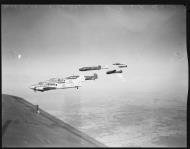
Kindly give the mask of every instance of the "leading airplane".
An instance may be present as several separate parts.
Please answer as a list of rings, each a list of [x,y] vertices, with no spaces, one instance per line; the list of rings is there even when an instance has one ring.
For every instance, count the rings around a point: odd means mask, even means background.
[[[123,72],[121,69],[119,71],[118,68],[124,68],[128,66],[126,64],[116,63],[112,64],[114,65],[114,69],[107,71],[106,74],[120,73],[124,73]]]
[[[112,65],[119,66],[117,67],[121,68],[128,67],[126,66],[128,65],[119,63],[115,63]]]
[[[115,68],[114,70],[107,71],[106,74],[121,73],[124,72],[122,70],[118,70],[118,72]]]
[[[94,80],[98,78],[97,74],[94,74],[94,76],[73,75],[65,78],[52,78],[48,80],[43,82],[38,82],[40,83],[31,86],[30,89],[31,89],[35,91],[40,91],[42,92],[50,90],[61,89],[73,88],[77,88],[77,89],[82,86],[82,82],[84,82],[86,80]]]

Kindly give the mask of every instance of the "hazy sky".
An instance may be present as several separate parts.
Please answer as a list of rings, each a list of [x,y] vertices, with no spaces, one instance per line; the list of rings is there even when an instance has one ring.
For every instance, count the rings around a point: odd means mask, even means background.
[[[175,142],[168,143],[173,144],[186,140],[186,108],[188,88],[188,64],[186,42],[186,8],[182,5],[57,5],[27,6],[21,5],[17,6],[3,5],[1,10],[2,18],[2,92],[21,97],[34,104],[38,104],[43,109],[102,142],[108,143],[108,145],[130,146],[130,143],[138,145],[141,144],[148,145],[151,141],[161,138],[167,143],[167,138]],[[94,72],[98,73],[98,79],[84,82],[82,87],[78,89],[55,90],[44,92],[38,92],[34,93],[28,86],[47,80],[53,77],[67,77],[74,74],[92,75]],[[127,64],[128,67],[123,69],[123,74],[117,74],[107,75],[106,70],[83,72],[79,72],[79,68],[84,66],[107,65],[111,66],[117,62]]]
[[[26,6],[23,5],[15,6],[2,5],[2,87],[4,93],[17,93],[19,89],[31,92],[28,87],[33,84],[55,77],[66,77],[73,74],[93,74],[93,71],[85,73],[78,72],[78,68],[84,66],[99,65],[110,65],[116,62],[126,63],[128,67],[122,75],[106,75],[104,70],[98,71],[99,79],[94,82],[85,82],[83,89],[90,90],[103,89],[109,92],[115,90],[139,92],[140,91],[157,91],[174,89],[174,93],[178,88],[187,90],[188,80],[188,68],[186,42],[186,8],[181,5],[149,5],[145,6],[141,5],[88,5],[72,5],[34,6],[30,5]]]

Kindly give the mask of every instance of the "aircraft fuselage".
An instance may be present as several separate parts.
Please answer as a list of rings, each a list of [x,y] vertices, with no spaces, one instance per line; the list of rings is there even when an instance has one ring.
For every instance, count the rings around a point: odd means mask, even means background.
[[[101,68],[101,66],[99,64],[98,66],[86,67],[79,68],[79,71],[83,71],[96,70],[100,70]]]
[[[118,70],[110,70],[112,71],[107,71],[106,74],[107,74],[120,73],[122,73],[122,70],[116,71]]]
[[[35,85],[33,85],[29,88],[32,89],[35,91],[41,91],[41,92],[49,90],[60,89],[75,88],[79,89],[77,88],[81,87],[81,81],[82,83],[85,79],[84,76],[80,76],[72,77],[73,76],[69,77],[63,80],[64,79],[59,79],[62,81],[52,81],[52,79],[49,79],[51,80],[45,82],[41,82]]]

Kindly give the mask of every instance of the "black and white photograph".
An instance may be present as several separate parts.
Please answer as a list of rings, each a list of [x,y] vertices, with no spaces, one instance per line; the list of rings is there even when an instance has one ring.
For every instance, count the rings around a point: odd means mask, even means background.
[[[186,19],[186,5],[166,5],[162,4],[156,5],[84,5],[75,4],[39,5],[31,4],[27,5],[5,4],[1,6],[1,37],[2,87],[2,147],[187,147],[187,110],[188,88],[188,67]]]

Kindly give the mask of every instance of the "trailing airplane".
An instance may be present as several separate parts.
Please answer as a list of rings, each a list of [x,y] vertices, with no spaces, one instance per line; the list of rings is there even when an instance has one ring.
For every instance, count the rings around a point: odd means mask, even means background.
[[[93,76],[84,76],[85,78],[85,80],[94,80],[98,78],[98,76],[95,72]]]
[[[120,65],[117,67],[122,68],[127,67],[127,65]]]
[[[111,70],[106,72],[106,74],[121,73],[124,72],[122,70],[118,70],[118,72],[115,68],[115,70]]]
[[[78,88],[82,86],[82,82],[84,82],[86,80],[94,80],[98,78],[98,76],[95,72],[93,76],[74,75],[64,78],[52,78],[48,80],[43,82],[38,82],[40,83],[31,86],[30,89],[33,89],[35,91],[41,91],[41,92],[50,90],[59,89],[75,88],[79,89]]]
[[[112,64],[115,65],[119,67],[120,68],[127,67],[127,65],[125,64],[117,63]]]

